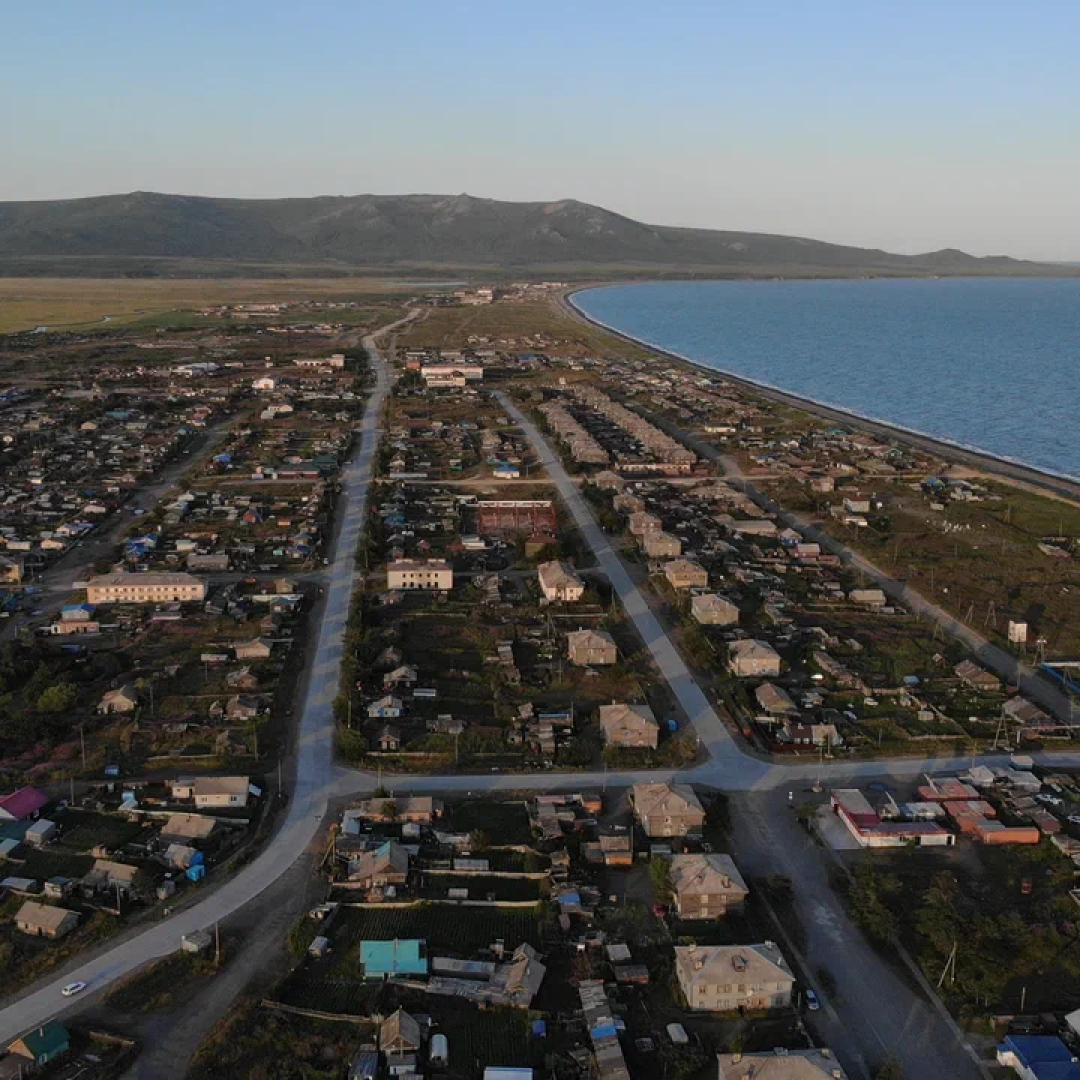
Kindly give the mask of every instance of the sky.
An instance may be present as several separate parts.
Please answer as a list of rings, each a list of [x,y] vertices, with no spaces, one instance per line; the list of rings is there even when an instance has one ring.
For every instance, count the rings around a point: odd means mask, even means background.
[[[653,223],[783,233],[910,253],[946,248],[1041,259],[1080,260],[1080,4],[1073,0],[903,0],[543,0],[303,0],[9,0],[3,7],[4,62],[0,67],[0,200],[53,199],[142,190],[243,197],[416,192],[459,193],[513,200],[581,199]]]

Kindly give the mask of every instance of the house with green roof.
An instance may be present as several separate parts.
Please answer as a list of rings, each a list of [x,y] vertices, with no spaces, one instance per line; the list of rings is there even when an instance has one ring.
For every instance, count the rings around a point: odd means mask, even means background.
[[[9,1044],[7,1053],[26,1058],[39,1068],[67,1053],[69,1046],[69,1034],[65,1026],[57,1021],[51,1021]]]
[[[381,979],[394,976],[426,976],[428,972],[428,959],[426,955],[426,942],[418,939],[395,939],[393,940],[366,940],[361,942],[360,952],[365,979]]]

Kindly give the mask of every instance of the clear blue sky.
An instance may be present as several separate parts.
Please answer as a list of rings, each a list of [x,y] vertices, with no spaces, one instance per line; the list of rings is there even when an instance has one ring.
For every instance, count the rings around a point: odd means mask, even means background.
[[[652,222],[790,233],[908,252],[956,245],[977,252],[1080,260],[1080,4],[1075,0],[700,0],[398,0],[382,3],[359,0],[16,0],[3,8],[4,61],[0,68],[0,199],[59,198],[139,189],[234,196],[297,196],[324,193],[462,192],[505,199],[581,198]]]

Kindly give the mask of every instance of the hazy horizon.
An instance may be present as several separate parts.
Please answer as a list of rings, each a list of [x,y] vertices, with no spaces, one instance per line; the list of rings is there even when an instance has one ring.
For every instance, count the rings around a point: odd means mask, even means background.
[[[2,201],[72,198],[145,190],[220,197],[283,198],[342,192],[471,194],[510,201],[581,200],[653,224],[782,234],[911,254],[947,248],[1061,262],[1080,260],[1080,123],[1074,107],[1080,88],[1073,44],[1080,36],[1080,8],[1054,0],[1027,11],[1003,2],[936,4],[918,0],[897,9],[837,0],[821,9],[781,0],[766,12],[687,1],[658,10],[645,2],[550,3],[538,12],[480,0],[453,8],[422,0],[408,7],[317,0],[303,10],[272,0],[137,7],[114,0],[90,6],[61,0],[7,12],[10,53],[0,75],[0,91],[11,105],[0,119],[7,160],[0,179]]]

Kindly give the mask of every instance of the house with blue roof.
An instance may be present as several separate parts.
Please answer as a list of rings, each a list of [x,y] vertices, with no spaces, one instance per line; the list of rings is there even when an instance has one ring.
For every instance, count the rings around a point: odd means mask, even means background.
[[[1000,1065],[1013,1069],[1022,1080],[1080,1080],[1080,1062],[1062,1040],[1055,1036],[1031,1036],[1009,1035],[997,1046],[997,1060]]]
[[[426,941],[417,939],[395,939],[391,940],[366,940],[361,942],[360,953],[365,979],[383,979],[396,976],[426,976],[428,972],[428,959],[426,953]]]

